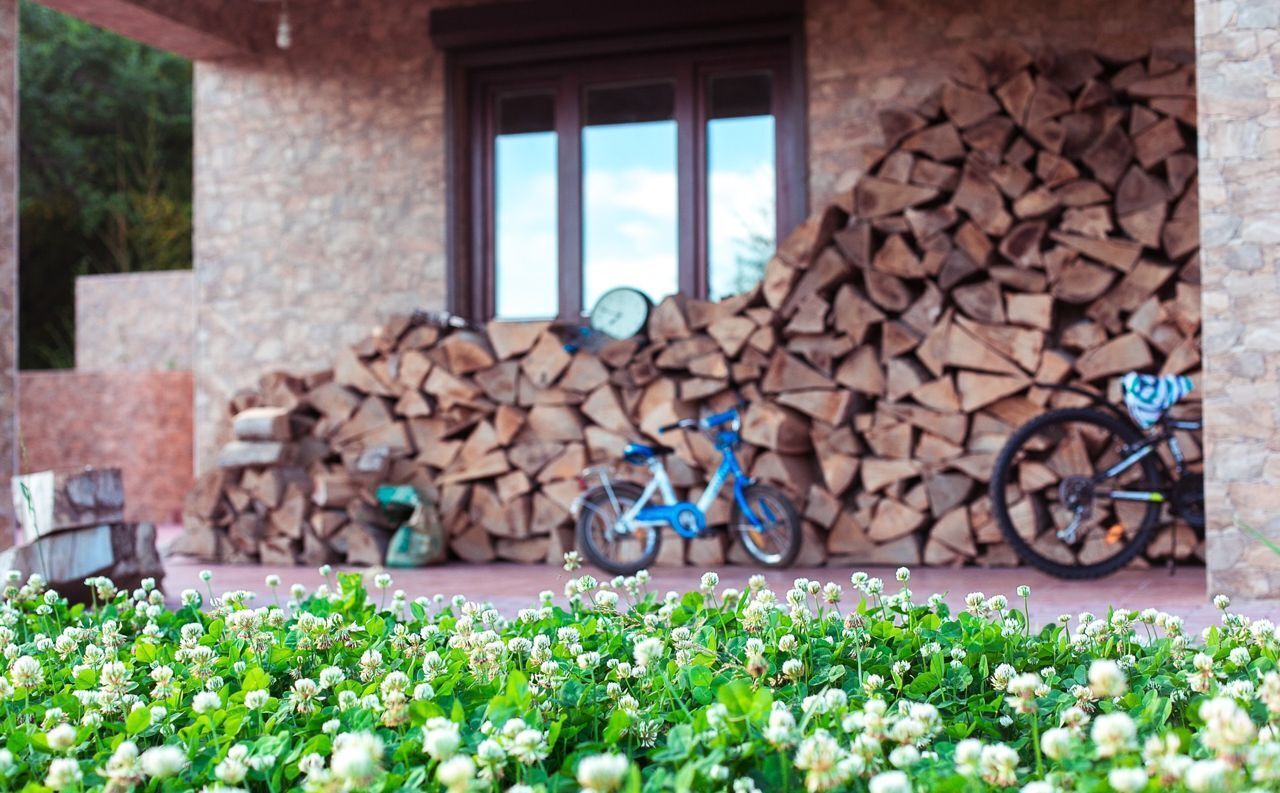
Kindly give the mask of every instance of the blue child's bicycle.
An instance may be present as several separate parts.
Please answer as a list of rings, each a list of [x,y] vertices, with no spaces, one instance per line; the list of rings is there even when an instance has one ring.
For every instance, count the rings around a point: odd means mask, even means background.
[[[712,530],[705,516],[728,478],[733,477],[734,495],[728,530],[739,538],[750,557],[768,567],[784,567],[792,563],[799,551],[802,538],[801,520],[792,502],[777,488],[752,480],[742,469],[733,451],[740,443],[740,417],[736,408],[700,420],[687,419],[659,428],[663,433],[680,428],[698,429],[711,435],[723,459],[697,503],[677,500],[662,458],[675,450],[663,445],[632,443],[625,448],[623,457],[628,463],[647,466],[652,476],[646,485],[611,479],[609,466],[592,467],[583,472],[584,483],[598,477],[601,483],[585,491],[574,504],[577,517],[577,546],[591,563],[614,574],[631,574],[652,564],[659,552],[662,528],[667,525],[684,538],[706,537]]]

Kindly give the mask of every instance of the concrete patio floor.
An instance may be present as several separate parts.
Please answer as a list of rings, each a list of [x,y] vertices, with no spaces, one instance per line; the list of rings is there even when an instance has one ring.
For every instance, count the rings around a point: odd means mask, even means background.
[[[979,568],[921,568],[912,571],[910,586],[919,601],[934,592],[943,592],[953,609],[963,608],[963,599],[968,592],[981,591],[988,595],[1003,594],[1016,603],[1015,589],[1022,584],[1031,586],[1031,618],[1039,625],[1082,610],[1104,615],[1109,605],[1140,610],[1151,606],[1183,617],[1189,630],[1196,632],[1220,619],[1207,593],[1203,567],[1179,567],[1173,577],[1164,569],[1122,571],[1102,580],[1081,582],[1062,581],[1028,568],[983,569]],[[606,581],[610,576],[586,567],[573,575],[556,566],[504,563],[478,564],[454,563],[435,567],[387,570],[393,578],[392,589],[403,589],[409,597],[460,594],[470,599],[488,601],[509,617],[522,607],[534,605],[540,590],[552,590],[560,602],[567,579],[588,571]],[[260,593],[259,604],[270,601],[264,578],[270,574],[280,575],[282,600],[291,584],[300,583],[311,589],[324,581],[316,569],[301,567],[211,565],[180,556],[166,558],[166,577],[162,585],[172,600],[185,588],[207,591],[199,576],[200,570],[211,570],[214,593],[243,588]],[[849,576],[854,569],[826,567],[790,569],[764,572],[771,586],[780,593],[797,577],[841,583],[850,598]],[[697,588],[703,569],[693,567],[652,569],[651,589],[659,593]],[[1254,618],[1266,617],[1280,623],[1280,602],[1233,603],[1232,610]],[[743,588],[756,569],[736,566],[719,567],[720,587]],[[896,588],[895,568],[867,567],[865,572],[886,580],[886,588]],[[363,571],[370,587],[376,568],[339,568]]]

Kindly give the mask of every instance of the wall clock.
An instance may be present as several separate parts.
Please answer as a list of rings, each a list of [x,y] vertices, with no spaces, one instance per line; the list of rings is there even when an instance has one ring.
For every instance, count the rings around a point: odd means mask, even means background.
[[[645,293],[630,287],[618,287],[609,290],[599,297],[590,313],[589,319],[591,328],[616,339],[625,339],[639,334],[645,329],[653,304]]]

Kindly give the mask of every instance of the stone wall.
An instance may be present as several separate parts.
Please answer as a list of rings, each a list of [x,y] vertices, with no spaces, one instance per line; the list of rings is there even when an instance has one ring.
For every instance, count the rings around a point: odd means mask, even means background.
[[[169,522],[179,518],[185,493],[192,485],[192,382],[190,372],[106,372],[44,371],[21,373],[19,384],[21,422],[22,472],[85,466],[120,466],[123,471],[126,497],[126,519],[133,521]],[[4,501],[9,500],[6,480]]]
[[[15,470],[17,426],[16,372],[17,334],[17,253],[16,249],[17,203],[17,0],[0,0],[0,484],[6,483]],[[13,544],[11,516],[11,507],[7,506],[8,499],[0,499],[0,550]]]
[[[319,0],[293,7],[294,36],[292,49],[197,64],[195,75],[196,408],[198,461],[205,466],[226,429],[226,397],[270,368],[312,369],[323,365],[341,345],[355,342],[391,313],[445,305],[445,144],[443,60],[428,42],[429,2]]]
[[[806,15],[810,203],[815,207],[851,187],[861,173],[861,148],[880,143],[875,111],[888,106],[915,104],[935,90],[954,69],[961,56],[997,39],[1017,40],[1034,53],[1047,49],[1066,50],[1083,47],[1128,52],[1155,42],[1188,59],[1194,55],[1193,0],[928,0],[906,3],[895,0],[807,0]]]
[[[1210,591],[1248,597],[1280,597],[1280,558],[1233,524],[1238,518],[1280,542],[1280,330],[1280,4],[1272,0],[1197,0],[1203,307],[1203,335],[1209,525],[1207,539]]]
[[[193,295],[193,275],[191,271],[166,271],[84,276],[76,278],[75,295],[76,327],[75,354],[76,368],[81,371],[122,370],[140,371],[191,370],[195,322]]]

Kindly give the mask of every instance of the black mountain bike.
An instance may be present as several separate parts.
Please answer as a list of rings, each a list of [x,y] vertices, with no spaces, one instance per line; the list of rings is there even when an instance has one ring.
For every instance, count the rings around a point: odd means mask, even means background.
[[[1125,565],[1147,546],[1167,504],[1171,514],[1199,530],[1204,526],[1203,474],[1187,472],[1185,457],[1175,432],[1200,432],[1202,421],[1172,418],[1166,408],[1146,431],[1121,408],[1102,400],[1094,393],[1070,386],[1045,386],[1079,393],[1094,400],[1089,407],[1054,409],[1030,421],[1015,431],[996,460],[990,487],[992,512],[1003,534],[1022,559],[1041,570],[1064,579],[1101,578]],[[1167,446],[1168,462],[1158,452]]]

